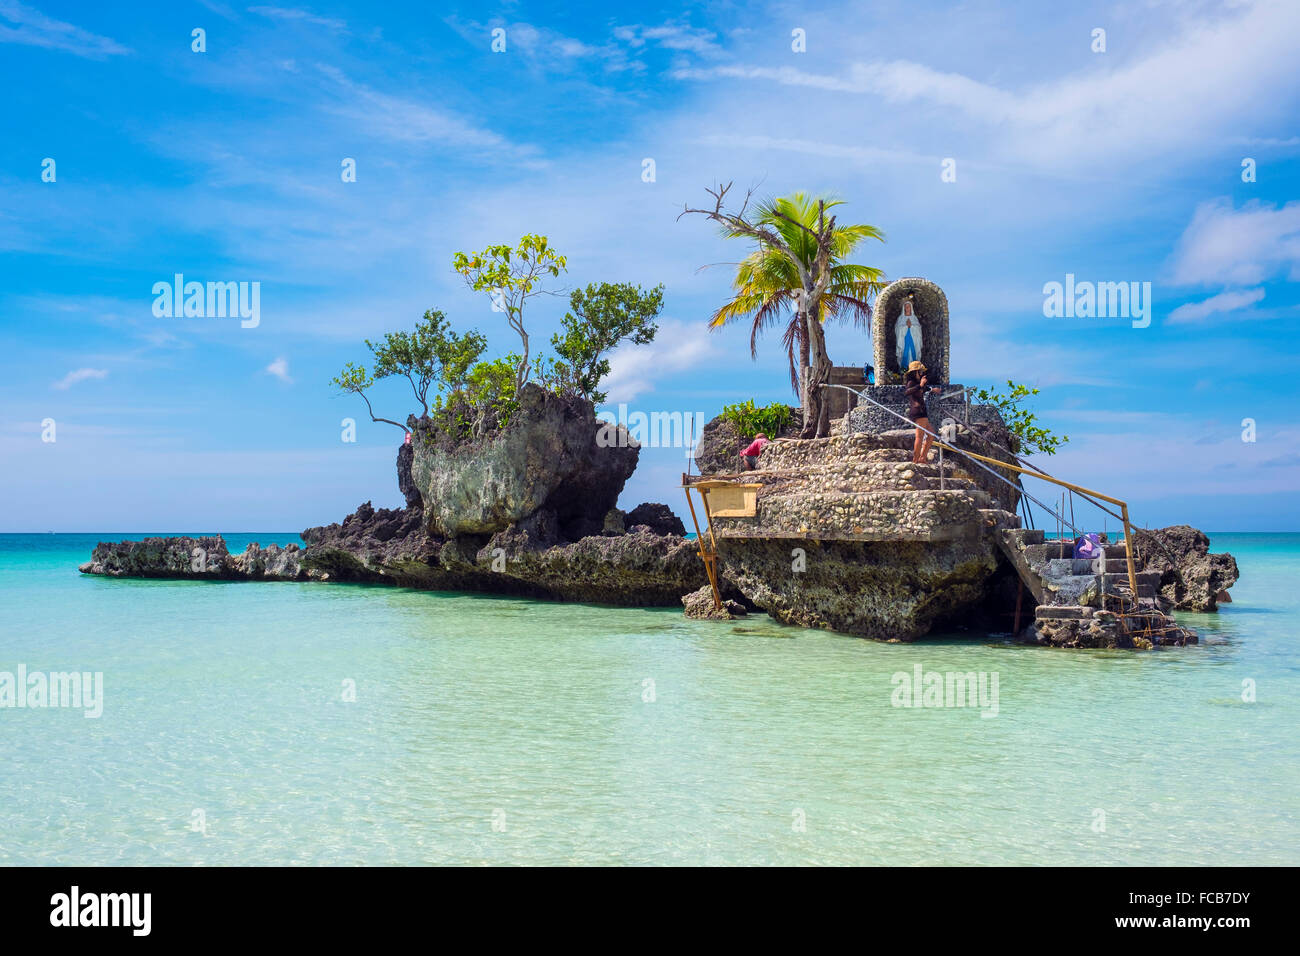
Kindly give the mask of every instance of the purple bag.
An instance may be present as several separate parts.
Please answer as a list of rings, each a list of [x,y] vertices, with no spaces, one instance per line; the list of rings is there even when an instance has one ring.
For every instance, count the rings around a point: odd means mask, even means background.
[[[1096,533],[1089,533],[1075,538],[1073,558],[1089,559],[1096,558],[1101,550],[1100,536]]]

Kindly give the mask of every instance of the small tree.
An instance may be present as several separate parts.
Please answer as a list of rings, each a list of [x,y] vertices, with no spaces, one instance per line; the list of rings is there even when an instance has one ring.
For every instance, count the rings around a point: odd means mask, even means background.
[[[453,268],[463,276],[473,291],[489,293],[493,301],[493,309],[505,312],[508,324],[521,338],[522,354],[516,368],[515,391],[521,390],[528,378],[530,351],[529,337],[524,325],[524,309],[528,299],[540,294],[555,294],[537,287],[545,277],[555,278],[567,269],[567,260],[550,247],[547,237],[529,234],[522,237],[516,247],[503,244],[493,245],[480,252],[457,252],[453,258]]]
[[[472,330],[462,335],[452,331],[442,311],[427,310],[412,332],[388,332],[381,343],[364,340],[374,359],[373,372],[349,362],[331,382],[342,391],[359,395],[367,405],[372,421],[391,424],[405,430],[405,424],[376,415],[366,392],[382,379],[403,376],[409,383],[424,415],[430,412],[429,392],[455,391],[464,387],[467,374],[486,348],[486,339],[481,333]]]
[[[626,339],[636,344],[649,344],[659,330],[654,320],[662,309],[663,284],[648,291],[628,283],[613,284],[601,282],[570,293],[570,311],[562,319],[563,332],[552,335],[551,344],[563,362],[553,363],[552,372],[562,386],[598,405],[606,400],[607,393],[597,390],[601,380],[610,373],[610,363],[606,355]]]
[[[795,329],[805,329],[809,369],[801,383],[801,406],[805,417],[801,438],[824,437],[829,433],[829,407],[823,392],[832,368],[822,325],[823,301],[830,296],[834,273],[831,265],[837,256],[866,235],[881,238],[874,226],[853,227],[855,238],[844,236],[834,215],[827,217],[828,201],[820,198],[800,211],[793,208],[790,200],[773,200],[762,204],[752,215],[748,209],[754,190],[748,192],[737,210],[726,207],[731,184],[705,190],[714,200],[712,208],[685,208],[680,215],[699,214],[722,226],[724,237],[756,240],[760,253],[773,249],[793,271],[790,293],[796,316]]]
[[[1056,435],[1049,430],[1040,426],[1036,415],[1024,407],[1025,400],[1040,393],[1038,389],[1018,384],[1009,379],[1006,384],[1011,390],[1005,395],[992,389],[976,389],[974,395],[981,402],[995,405],[1000,411],[1011,433],[1017,437],[1023,452],[1029,454],[1039,451],[1052,456],[1059,447],[1070,440],[1066,435]]]

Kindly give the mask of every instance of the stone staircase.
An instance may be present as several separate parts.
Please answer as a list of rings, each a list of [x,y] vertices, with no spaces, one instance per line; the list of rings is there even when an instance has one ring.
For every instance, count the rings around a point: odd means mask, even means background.
[[[1156,599],[1161,577],[1159,571],[1136,571],[1138,594],[1133,595],[1128,575],[1127,541],[1107,544],[1098,559],[1074,559],[1072,541],[1046,541],[1044,531],[1006,527],[995,529],[996,542],[1037,602],[1034,614],[1034,630],[1039,642],[1074,647],[1106,647],[1153,646],[1159,644],[1181,645],[1198,641],[1194,631],[1179,627],[1160,610]]]
[[[1127,545],[1122,541],[1108,544],[1103,548],[1104,559],[1074,559],[1072,541],[1047,541],[1042,530],[1017,528],[1005,528],[998,536],[999,547],[1018,572],[1026,585],[1041,605],[1078,604],[1080,598],[1091,588],[1109,595],[1122,595],[1132,598],[1127,569]],[[1154,601],[1160,581],[1160,572],[1140,572],[1136,574],[1139,604],[1145,600]]]

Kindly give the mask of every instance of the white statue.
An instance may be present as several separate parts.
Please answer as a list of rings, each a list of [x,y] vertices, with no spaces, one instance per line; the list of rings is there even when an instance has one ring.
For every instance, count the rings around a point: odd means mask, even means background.
[[[914,314],[912,300],[904,300],[903,308],[897,320],[895,328],[896,355],[899,369],[905,372],[911,362],[921,360],[922,346],[922,333],[919,317]]]

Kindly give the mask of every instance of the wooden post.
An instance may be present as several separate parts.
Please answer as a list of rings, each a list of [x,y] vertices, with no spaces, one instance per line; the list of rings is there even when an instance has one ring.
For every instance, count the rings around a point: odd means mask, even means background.
[[[705,566],[713,596],[715,610],[721,610],[723,606],[717,579],[716,560],[716,541],[713,537],[711,522],[709,520],[710,539],[714,545],[711,552],[706,549],[705,540],[699,529],[698,521],[691,496],[689,486],[684,485],[684,491],[686,496],[697,538],[697,550]],[[702,503],[708,521],[708,509],[706,493],[700,489]]]

